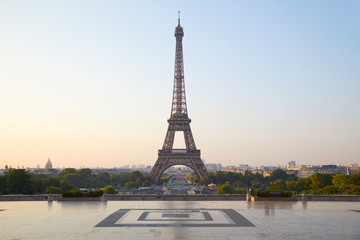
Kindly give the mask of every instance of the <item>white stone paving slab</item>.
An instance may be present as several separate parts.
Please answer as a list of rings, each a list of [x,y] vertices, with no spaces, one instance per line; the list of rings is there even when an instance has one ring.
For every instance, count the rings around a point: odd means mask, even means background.
[[[177,201],[172,202],[154,201],[111,201],[106,203],[98,202],[0,202],[0,228],[0,240],[63,239],[91,240],[96,239],[154,239],[158,240],[165,239],[271,239],[293,239],[297,240],[310,239],[353,239],[360,240],[360,202],[309,202],[305,203],[299,202],[292,203],[274,202],[250,203],[239,201],[187,202]],[[182,209],[232,209],[252,223],[254,227],[150,227],[94,227],[119,209],[168,209],[171,213],[178,214],[183,213]],[[149,215],[158,219],[160,215]],[[199,218],[195,215],[190,216],[194,218]],[[128,216],[131,221],[131,213]],[[134,215],[133,221],[137,220]]]

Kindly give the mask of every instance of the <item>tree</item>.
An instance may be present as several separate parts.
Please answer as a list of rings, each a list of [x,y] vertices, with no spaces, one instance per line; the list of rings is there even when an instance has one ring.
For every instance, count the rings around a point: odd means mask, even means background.
[[[210,179],[210,176],[206,176],[208,177],[205,177],[199,181],[199,184],[202,185],[207,185],[211,183],[212,183]]]
[[[328,186],[321,188],[319,191],[320,194],[325,194],[329,195],[336,194],[342,193],[341,192],[338,187],[334,186],[332,186],[328,185]]]
[[[270,177],[270,181],[275,181],[280,179],[286,181],[293,181],[297,180],[297,179],[296,175],[292,174],[287,174],[287,172],[281,169],[277,169],[272,172],[271,171]]]
[[[94,180],[94,183],[95,187],[104,187],[110,184],[111,177],[109,173],[107,172],[99,172],[96,176]]]
[[[74,186],[78,188],[80,188],[82,185],[82,177],[76,173],[70,173],[66,175],[63,178],[65,181]]]
[[[274,182],[270,182],[270,188],[269,186],[270,191],[282,191],[286,190],[286,184],[284,180],[280,179],[278,179],[278,180]]]
[[[360,195],[360,186],[352,184],[348,184],[344,186],[342,190],[342,193],[345,194],[349,194]]]
[[[31,178],[31,175],[23,169],[12,169],[6,174],[7,176],[7,185],[8,193],[19,194],[32,194],[36,191],[34,191],[33,182]]]
[[[360,186],[360,173],[352,175],[349,177],[349,183],[352,184]]]
[[[6,194],[7,192],[7,177],[5,176],[0,176],[0,195],[2,194]]]
[[[142,187],[147,187],[151,186],[151,178],[149,177],[145,177],[145,178],[142,184]]]
[[[340,189],[344,187],[343,186],[347,184],[348,180],[346,175],[344,174],[338,174],[334,176],[332,180],[332,183],[335,187]]]
[[[251,186],[251,182],[254,178],[254,174],[247,170],[246,170],[244,174],[244,185],[248,188],[252,187]]]
[[[219,185],[222,185],[226,183],[227,180],[226,175],[228,173],[221,171],[217,171],[215,174],[217,182],[215,182]]]
[[[45,179],[49,177],[47,174],[38,174],[30,173],[31,177],[34,182],[38,180]]]
[[[136,184],[136,182],[128,182],[125,184],[125,188],[128,189],[133,189],[137,187]]]
[[[296,182],[296,188],[298,192],[308,192],[311,188],[312,180],[311,182],[310,178],[301,178],[303,179],[298,179]]]
[[[116,186],[120,185],[122,186],[126,185],[124,184],[129,181],[128,178],[129,173],[123,172],[121,172],[121,173],[117,175],[113,175],[111,178],[111,185]]]
[[[69,174],[77,174],[77,170],[73,168],[65,168],[65,169],[61,171],[58,175],[59,178],[63,178],[65,176]]]
[[[234,192],[234,189],[231,187],[229,182],[226,182],[226,183],[220,186],[218,186],[217,193],[220,194],[230,194]]]
[[[197,177],[196,173],[192,172],[194,173],[188,174],[186,176],[190,181],[192,183],[198,183],[199,182],[198,175]]]
[[[323,173],[315,173],[314,175],[310,176],[310,180],[312,181],[312,188],[315,189],[319,189],[327,186],[332,185],[332,175]]]
[[[289,191],[298,191],[297,186],[297,182],[295,181],[286,181],[286,190]]]
[[[51,186],[56,187],[60,187],[60,182],[57,178],[53,177],[44,178],[38,179],[35,177],[34,183],[35,191],[37,193],[43,193],[46,189],[46,188]],[[34,174],[30,176],[32,176],[32,179],[34,179]]]
[[[132,182],[136,182],[139,177],[141,182],[142,182],[144,178],[144,176],[138,171],[134,171],[132,172],[128,175],[128,178],[131,183]]]
[[[79,170],[78,171],[77,173],[80,177],[81,175],[81,187],[88,188],[92,187],[93,183],[94,175],[92,174],[92,170],[88,168],[84,168]]]
[[[173,175],[169,174],[163,174],[160,179],[160,183],[164,183],[168,182],[168,181],[171,177]]]
[[[75,188],[74,186],[70,184],[65,181],[61,181],[60,183],[60,187],[62,191],[62,192],[71,191],[69,190],[74,190]]]
[[[278,169],[274,170],[274,171],[270,173],[270,180],[275,182],[276,181],[280,179],[283,180],[287,180],[285,179],[289,176],[288,175],[284,170],[280,169]]]
[[[217,188],[217,194],[223,194],[223,191],[222,186],[219,185]]]
[[[45,191],[44,193],[47,194],[51,194],[49,193],[54,194],[60,194],[62,193],[62,189],[60,187],[48,186]]]
[[[109,185],[110,186],[106,186],[103,190],[104,193],[111,194],[116,194],[119,192],[115,190],[113,186]]]

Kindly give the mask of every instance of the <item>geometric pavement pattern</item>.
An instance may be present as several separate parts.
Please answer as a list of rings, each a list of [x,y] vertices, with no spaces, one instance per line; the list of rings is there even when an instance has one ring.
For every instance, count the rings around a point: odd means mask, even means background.
[[[232,209],[206,209],[201,208],[197,209],[120,209],[107,217],[94,227],[255,227],[254,225],[239,213]]]

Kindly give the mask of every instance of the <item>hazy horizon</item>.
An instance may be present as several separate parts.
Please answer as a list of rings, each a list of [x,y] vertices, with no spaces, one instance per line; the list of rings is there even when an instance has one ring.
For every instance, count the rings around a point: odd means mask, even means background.
[[[153,165],[162,146],[168,125],[172,98],[175,51],[174,29],[177,24],[177,11],[181,11],[181,24],[184,29],[184,66],[187,103],[191,126],[196,145],[206,163],[220,163],[224,166],[246,164],[253,166],[285,164],[291,160],[300,165],[317,164],[360,164],[360,62],[359,1],[257,1],[204,1],[173,3],[165,1],[17,1],[0,1],[0,169],[6,165],[35,167],[44,166],[49,156],[54,167],[115,167],[137,164]],[[181,137],[177,136],[177,145],[182,144]]]

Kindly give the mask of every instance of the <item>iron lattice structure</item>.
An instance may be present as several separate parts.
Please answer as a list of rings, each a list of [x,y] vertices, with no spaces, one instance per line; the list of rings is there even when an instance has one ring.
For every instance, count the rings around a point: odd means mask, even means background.
[[[184,35],[184,31],[180,24],[180,17],[179,17],[177,26],[175,29],[176,46],[175,59],[174,83],[171,113],[170,117],[168,120],[169,125],[162,149],[158,151],[158,158],[150,174],[151,179],[155,183],[159,183],[161,176],[165,170],[174,165],[183,165],[192,169],[197,175],[201,179],[209,175],[208,174],[207,170],[200,157],[200,150],[197,150],[190,126],[191,119],[188,118],[185,90],[184,73],[183,55],[182,40]],[[186,149],[173,149],[174,140],[176,131],[183,131]]]

